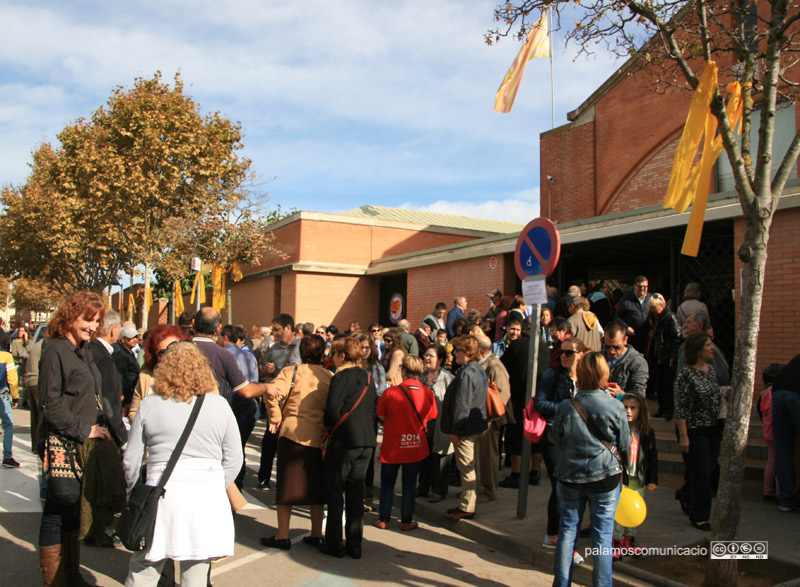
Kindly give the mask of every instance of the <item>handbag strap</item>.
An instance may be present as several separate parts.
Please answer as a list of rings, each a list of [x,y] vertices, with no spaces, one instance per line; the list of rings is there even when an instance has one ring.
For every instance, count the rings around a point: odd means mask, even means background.
[[[358,406],[364,397],[369,387],[371,380],[371,373],[367,373],[368,377],[367,383],[364,388],[360,395],[351,409],[343,415],[340,418],[331,430],[330,435],[331,437],[340,426],[347,418]]]
[[[573,398],[572,397],[571,402],[573,406],[585,423],[590,432],[610,451],[622,468],[623,472],[625,471],[625,467],[622,462],[622,458],[617,447],[606,439],[598,428],[595,422],[589,418],[585,409],[577,399]]]
[[[408,392],[402,384],[398,385],[398,386],[408,400],[422,427],[423,431],[427,431],[427,427],[425,423]]]
[[[295,381],[298,369],[298,366],[295,366],[290,386],[290,389],[280,409],[282,418],[283,420],[283,412],[285,408],[292,393],[293,389],[295,385]]]
[[[158,486],[159,491],[163,489],[167,482],[179,458],[197,419],[201,407],[206,394],[197,396],[191,413],[181,436],[177,443],[167,464],[161,476]]]

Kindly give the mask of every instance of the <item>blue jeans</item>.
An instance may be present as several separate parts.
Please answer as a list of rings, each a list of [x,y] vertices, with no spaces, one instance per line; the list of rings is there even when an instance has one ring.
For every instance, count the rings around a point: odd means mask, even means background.
[[[786,390],[773,390],[772,397],[773,436],[775,451],[775,468],[779,486],[778,490],[777,501],[779,505],[789,507],[796,507],[798,503],[795,482],[794,452],[796,439],[800,433],[800,393]]]
[[[402,486],[401,519],[402,523],[410,523],[413,519],[415,508],[416,486],[417,478],[420,468],[421,462],[412,463],[381,463],[381,483],[379,513],[380,519],[389,521],[393,504],[394,488],[398,471],[402,465]]]
[[[593,555],[593,587],[604,587],[612,585],[612,559],[611,552],[615,513],[620,493],[619,485],[609,492],[601,493],[592,493],[557,482],[557,494],[560,518],[559,532],[554,564],[554,587],[566,586],[571,584],[573,552],[576,546],[582,516],[588,502],[591,526],[592,548],[597,549]]]
[[[12,405],[9,392],[3,392],[0,402],[0,420],[2,421],[3,435],[3,458],[12,458],[13,438]]]

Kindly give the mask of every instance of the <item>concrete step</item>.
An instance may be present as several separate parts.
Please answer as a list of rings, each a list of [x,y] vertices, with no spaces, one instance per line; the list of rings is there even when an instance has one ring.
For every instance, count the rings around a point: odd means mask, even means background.
[[[673,432],[656,432],[657,446],[659,454],[680,454],[679,445],[673,429]],[[761,440],[749,440],[746,449],[746,458],[758,462],[762,462],[765,466],[768,459],[768,446],[762,438]]]
[[[684,472],[684,463],[681,455],[672,453],[663,453],[659,452],[659,473],[675,474],[682,475]],[[746,459],[745,465],[744,478],[748,480],[756,481],[763,480],[766,462],[752,459]]]

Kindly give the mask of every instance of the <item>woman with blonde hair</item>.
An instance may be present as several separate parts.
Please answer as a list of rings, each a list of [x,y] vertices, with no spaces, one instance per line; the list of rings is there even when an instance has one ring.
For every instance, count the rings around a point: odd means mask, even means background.
[[[600,351],[584,354],[577,367],[577,393],[571,401],[562,401],[559,405],[552,426],[552,431],[559,453],[556,469],[558,506],[560,519],[554,566],[554,586],[570,585],[580,523],[587,503],[589,507],[592,546],[598,554],[594,556],[593,585],[608,586],[612,585],[612,557],[611,552],[615,515],[630,439],[630,435],[625,408],[608,389],[609,367]],[[621,463],[603,441],[614,447],[622,462]]]
[[[206,396],[188,440],[166,485],[166,491],[159,504],[153,537],[149,550],[136,552],[131,556],[129,573],[125,583],[127,587],[156,585],[166,560],[181,561],[181,585],[206,586],[211,559],[234,555],[234,528],[231,506],[225,490],[234,480],[242,465],[243,456],[237,423],[227,401],[217,394],[217,384],[207,359],[192,341],[174,341],[167,349],[154,371],[153,393],[143,399],[133,423],[123,461],[129,492],[139,479],[144,450],[148,448],[147,485],[157,485],[199,396]]]

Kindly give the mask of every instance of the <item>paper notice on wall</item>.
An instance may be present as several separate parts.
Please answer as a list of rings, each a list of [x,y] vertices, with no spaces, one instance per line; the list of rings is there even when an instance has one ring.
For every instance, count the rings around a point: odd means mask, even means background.
[[[539,275],[537,276],[527,277],[522,283],[522,292],[525,299],[526,303],[530,305],[535,304],[543,304],[548,302],[545,275]]]

